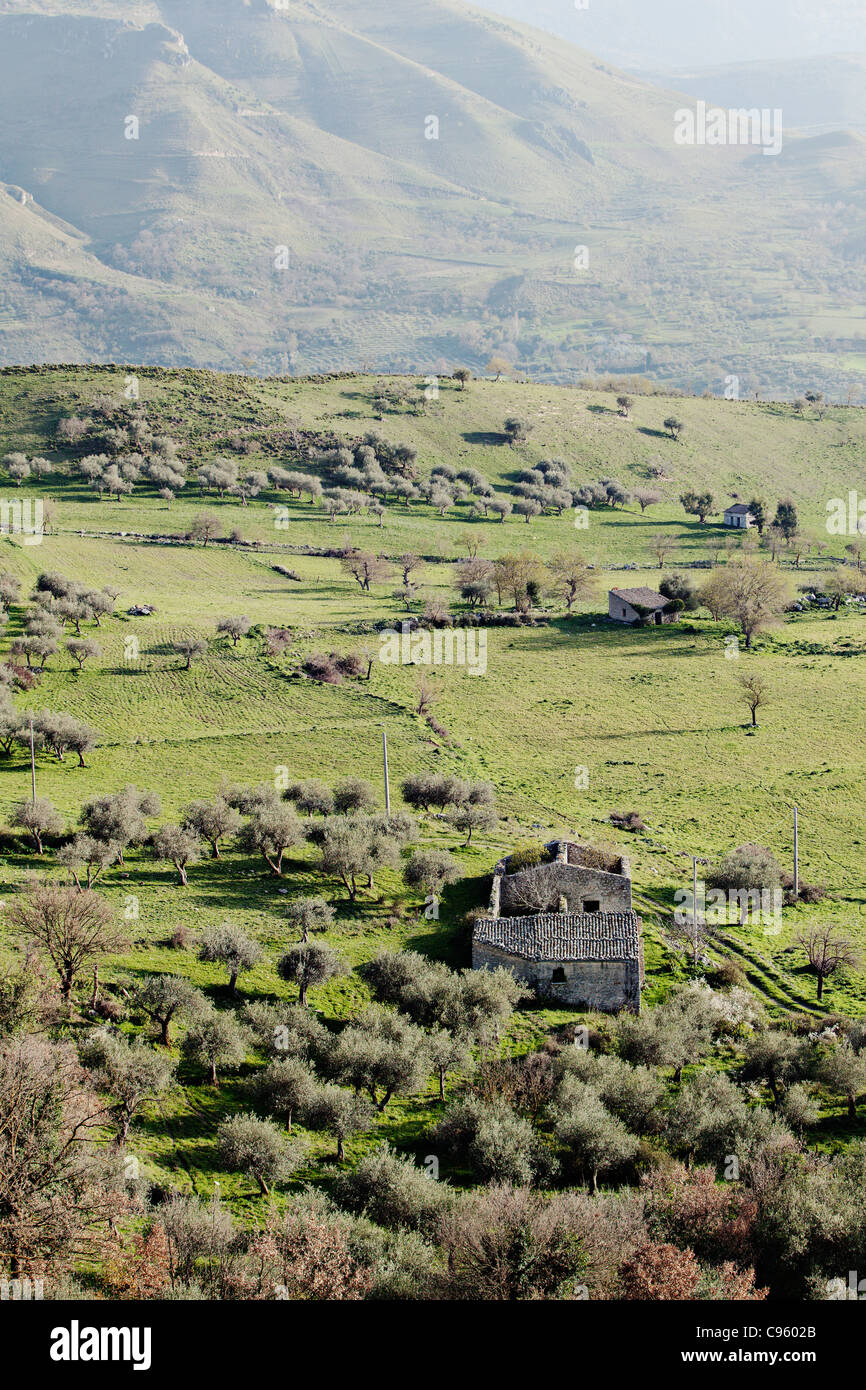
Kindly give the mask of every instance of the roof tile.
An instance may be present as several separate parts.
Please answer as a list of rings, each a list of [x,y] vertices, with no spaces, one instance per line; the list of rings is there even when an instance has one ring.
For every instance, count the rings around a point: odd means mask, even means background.
[[[473,941],[480,945],[488,945],[528,960],[563,961],[639,960],[641,927],[640,920],[634,912],[600,914],[547,914],[527,917],[479,919],[474,925]]]

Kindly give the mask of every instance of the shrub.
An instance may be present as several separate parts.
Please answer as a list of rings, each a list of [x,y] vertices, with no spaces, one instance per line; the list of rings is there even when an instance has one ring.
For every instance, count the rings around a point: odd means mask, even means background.
[[[367,1217],[381,1226],[413,1230],[432,1238],[436,1233],[446,1198],[446,1189],[429,1177],[410,1160],[401,1157],[385,1144],[362,1158],[354,1171],[341,1175],[337,1182],[335,1196],[340,1206],[347,1210]]]
[[[615,812],[611,813],[609,819],[617,828],[633,833],[641,833],[646,829],[645,824],[637,811],[630,811],[625,813]]]
[[[534,867],[550,859],[549,851],[543,844],[535,842],[528,842],[522,845],[518,845],[508,856],[508,872],[516,872],[525,869]]]

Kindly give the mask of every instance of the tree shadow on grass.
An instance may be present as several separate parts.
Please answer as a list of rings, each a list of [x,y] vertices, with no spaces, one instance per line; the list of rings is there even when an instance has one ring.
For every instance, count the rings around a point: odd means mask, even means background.
[[[467,443],[488,446],[502,446],[508,443],[508,436],[501,432],[493,431],[466,431],[462,433],[462,437]]]

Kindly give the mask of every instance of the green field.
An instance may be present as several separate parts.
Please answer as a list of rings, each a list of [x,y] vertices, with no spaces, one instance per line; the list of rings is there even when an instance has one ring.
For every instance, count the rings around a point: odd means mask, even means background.
[[[864,880],[866,617],[856,606],[793,615],[732,662],[723,641],[733,629],[700,613],[664,629],[620,628],[606,620],[608,586],[657,583],[650,537],[663,530],[677,539],[665,572],[710,557],[721,527],[685,516],[677,498],[688,487],[710,488],[723,506],[731,495],[795,498],[804,528],[820,536],[827,499],[845,495],[861,479],[866,413],[832,407],[823,418],[769,405],[641,395],[624,421],[609,394],[477,381],[461,392],[448,380],[425,414],[373,417],[371,377],[291,383],[140,370],[142,401],[153,428],[173,435],[192,476],[239,429],[252,441],[241,466],[310,467],[286,441],[289,430],[331,430],[348,440],[376,427],[392,441],[414,444],[423,476],[438,462],[478,468],[504,496],[519,470],[542,458],[565,458],[578,483],[616,476],[629,488],[646,486],[649,465],[663,460],[662,502],[642,516],[636,505],[591,512],[589,530],[576,530],[572,514],[502,522],[469,521],[465,505],[442,517],[426,503],[388,504],[382,527],[369,515],[329,522],[320,508],[267,491],[247,504],[200,495],[192,479],[169,509],[145,483],[120,504],[89,493],[55,438],[57,419],[122,391],[125,371],[53,369],[0,374],[1,450],[48,456],[55,471],[2,495],[53,499],[53,527],[38,547],[0,537],[0,569],[20,577],[25,599],[40,572],[51,570],[122,593],[96,636],[103,653],[78,674],[64,653],[50,660],[40,683],[18,706],[67,711],[98,729],[101,741],[84,768],[39,753],[36,782],[73,828],[84,800],[130,783],[159,792],[164,822],[226,784],[270,782],[286,767],[292,779],[361,775],[382,793],[381,730],[388,730],[392,795],[410,772],[439,770],[495,784],[499,827],[467,848],[445,821],[422,817],[421,841],[455,851],[466,877],[444,895],[440,922],[425,921],[422,900],[389,871],[352,905],[336,880],[323,880],[312,846],[291,852],[284,881],[236,849],[191,867],[185,890],[172,869],[139,850],[104,875],[100,888],[120,911],[134,899],[126,952],[103,965],[104,982],[149,971],[182,972],[220,1000],[222,972],[171,946],[172,931],[234,921],[265,945],[267,960],[241,981],[242,996],[295,996],[274,971],[276,956],[289,942],[284,896],[323,891],[340,909],[331,939],[354,967],[384,949],[417,949],[461,967],[469,962],[465,910],[486,903],[491,866],[512,844],[566,834],[627,850],[646,937],[649,1003],[687,974],[664,934],[676,890],[690,884],[692,855],[714,862],[737,844],[758,842],[791,868],[793,806],[800,808],[800,875],[829,890],[822,904],[787,907],[779,934],[731,925],[713,955],[736,960],[773,1017],[816,1011],[815,985],[794,942],[804,925],[832,919],[866,948],[866,886]],[[299,673],[305,655],[379,644],[373,625],[405,614],[394,578],[365,595],[333,557],[307,552],[355,544],[393,558],[410,548],[425,556],[419,595],[454,598],[452,562],[465,553],[467,534],[487,559],[526,547],[543,557],[576,546],[599,568],[598,594],[570,616],[547,594],[537,627],[489,627],[486,674],[437,667],[436,734],[415,711],[419,669],[374,662],[370,680],[320,686]],[[239,1211],[257,1208],[248,1179],[218,1171],[212,1143],[216,1119],[243,1101],[253,1059],[216,1093],[185,1063],[178,1090],[151,1111],[130,1140],[150,1176],[208,1195],[216,1179]],[[349,1160],[383,1138],[420,1154],[436,1103],[430,1092],[394,1100],[372,1130],[349,1145]],[[254,635],[232,647],[215,624],[227,612],[292,630],[289,648],[274,659]],[[515,1014],[507,1047],[522,1052],[576,1015],[533,1007]],[[345,1019],[368,995],[352,974],[313,992],[312,1002],[326,1019]],[[158,544],[151,537],[182,534],[202,509],[217,513],[223,534],[239,526],[244,544]],[[866,972],[850,971],[828,981],[824,1010],[866,1014]],[[7,829],[3,842],[3,887],[7,907],[36,863],[19,836]],[[31,789],[27,751],[0,760],[0,821]],[[752,734],[734,677],[746,666],[765,675],[771,695]],[[309,1165],[296,1180],[330,1181],[332,1140],[312,1133]],[[845,541],[830,537],[826,554],[803,558],[797,582],[818,583]],[[182,635],[204,638],[207,654],[187,672],[170,644]],[[511,413],[533,425],[526,444],[514,449],[496,437]],[[647,830],[637,837],[613,829],[610,812],[638,810]],[[21,631],[26,609],[15,606],[2,640],[3,652]],[[827,1145],[841,1143],[839,1106],[825,1112]],[[681,443],[666,437],[661,422],[674,412],[686,423]],[[152,618],[132,618],[125,610],[142,602],[156,607]],[[275,528],[273,506],[287,506],[288,525]],[[38,869],[59,875],[51,847]],[[275,573],[275,562],[295,570],[297,582]]]

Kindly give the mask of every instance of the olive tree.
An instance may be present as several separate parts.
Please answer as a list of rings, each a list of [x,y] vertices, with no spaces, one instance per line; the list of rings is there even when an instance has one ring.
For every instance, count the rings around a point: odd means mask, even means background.
[[[447,885],[455,883],[460,877],[460,866],[453,856],[443,850],[415,850],[406,863],[403,872],[404,880],[408,887],[420,889],[426,893],[438,893]]]
[[[299,931],[303,942],[308,942],[310,932],[325,932],[333,925],[335,918],[335,909],[322,896],[307,896],[290,901],[287,905],[286,914],[288,922]]]
[[[251,853],[260,853],[273,874],[279,877],[283,876],[283,860],[286,850],[300,843],[304,837],[300,821],[291,806],[278,802],[260,805],[253,811],[249,820],[240,832],[239,841],[242,848]]]
[[[154,836],[152,841],[154,854],[158,860],[171,862],[177,871],[180,883],[183,887],[188,885],[187,867],[198,860],[201,846],[198,836],[194,832],[177,825],[168,825],[161,828]]]
[[[170,1028],[175,1017],[191,1017],[203,1003],[203,997],[185,976],[157,975],[146,975],[134,991],[135,1004],[158,1026],[160,1043],[167,1048],[171,1045]]]
[[[112,1100],[111,1111],[116,1127],[116,1138],[119,1145],[125,1144],[134,1118],[146,1102],[166,1092],[172,1084],[174,1076],[174,1063],[170,1058],[154,1053],[150,1047],[140,1041],[128,1041],[122,1036],[100,1030],[85,1041],[80,1051],[83,1063],[91,1072],[98,1089],[107,1093]]]
[[[331,947],[323,943],[303,942],[290,948],[280,959],[277,966],[278,973],[283,980],[297,984],[299,991],[299,1003],[306,1007],[308,990],[336,976],[348,973],[348,966],[342,957]]]
[[[233,995],[237,995],[237,981],[239,974],[248,972],[262,959],[263,952],[259,943],[247,936],[242,929],[229,923],[207,929],[203,936],[198,955],[202,962],[215,962],[223,965],[229,973],[229,990]]]
[[[368,1094],[379,1111],[383,1111],[394,1094],[408,1094],[422,1086],[431,1069],[430,1044],[426,1034],[409,1020],[395,1010],[374,1005],[367,1008],[356,1020],[345,1027],[339,1036],[333,1052],[332,1066],[340,1081]]]
[[[236,647],[241,638],[248,634],[252,625],[251,620],[244,615],[223,617],[217,621],[217,633],[226,635],[232,640],[232,645]]]
[[[293,1117],[296,1113],[304,1115],[316,1097],[319,1087],[318,1079],[308,1064],[300,1057],[288,1056],[274,1060],[257,1078],[253,1089],[258,1106],[268,1114],[286,1119],[288,1131],[291,1131]]]
[[[336,1159],[341,1163],[345,1157],[345,1141],[371,1127],[375,1112],[368,1098],[336,1085],[327,1083],[318,1087],[305,1113],[305,1122],[309,1127],[323,1129],[333,1134],[337,1144]]]
[[[246,1055],[247,1035],[232,1013],[221,1012],[208,1003],[195,1009],[182,1044],[184,1054],[208,1068],[212,1084],[218,1086],[218,1068],[236,1068],[242,1063]]]
[[[367,887],[373,887],[373,876],[377,868],[387,865],[395,866],[399,856],[399,845],[384,823],[376,818],[364,816],[339,816],[328,819],[322,831],[321,844],[322,868],[325,873],[340,878],[346,888],[349,899],[355,901],[361,877],[367,877]]]
[[[622,1121],[612,1114],[592,1087],[573,1077],[566,1077],[553,1109],[554,1131],[557,1137],[569,1150],[591,1185],[592,1191],[596,1192],[600,1173],[611,1171],[637,1157],[639,1140],[630,1133]]]
[[[172,648],[184,659],[184,669],[189,670],[193,661],[202,657],[207,651],[207,643],[200,639],[188,638],[182,638],[172,642]]]
[[[118,846],[120,863],[123,863],[123,851],[130,846],[138,846],[144,843],[148,837],[147,819],[160,814],[160,801],[156,794],[128,785],[121,791],[94,799],[86,803],[81,814],[81,825],[95,839],[104,843]]]
[[[66,641],[66,649],[77,665],[79,671],[83,670],[85,662],[90,659],[98,659],[102,650],[98,642],[92,639],[83,639],[73,638]]]
[[[78,833],[58,851],[57,859],[60,864],[67,868],[76,887],[80,891],[90,889],[105,869],[118,861],[121,849],[116,843],[97,840],[88,834]]]
[[[345,815],[352,812],[366,812],[371,811],[375,808],[376,802],[371,784],[366,780],[354,777],[349,777],[340,781],[334,789],[334,811],[339,815]]]
[[[191,803],[186,809],[183,816],[183,825],[210,845],[212,858],[220,859],[220,841],[236,834],[241,824],[241,819],[237,810],[229,804],[221,794],[211,802],[201,800]]]
[[[217,1133],[217,1148],[220,1162],[229,1169],[246,1172],[258,1185],[262,1195],[269,1196],[271,1185],[286,1181],[300,1164],[303,1151],[297,1146],[290,1146],[284,1133],[271,1122],[249,1113],[226,1118],[220,1123]]]
[[[10,820],[12,825],[25,829],[32,838],[37,854],[41,856],[44,852],[44,840],[47,835],[59,835],[64,829],[63,818],[48,798],[38,797],[34,800],[24,800],[14,804]]]

